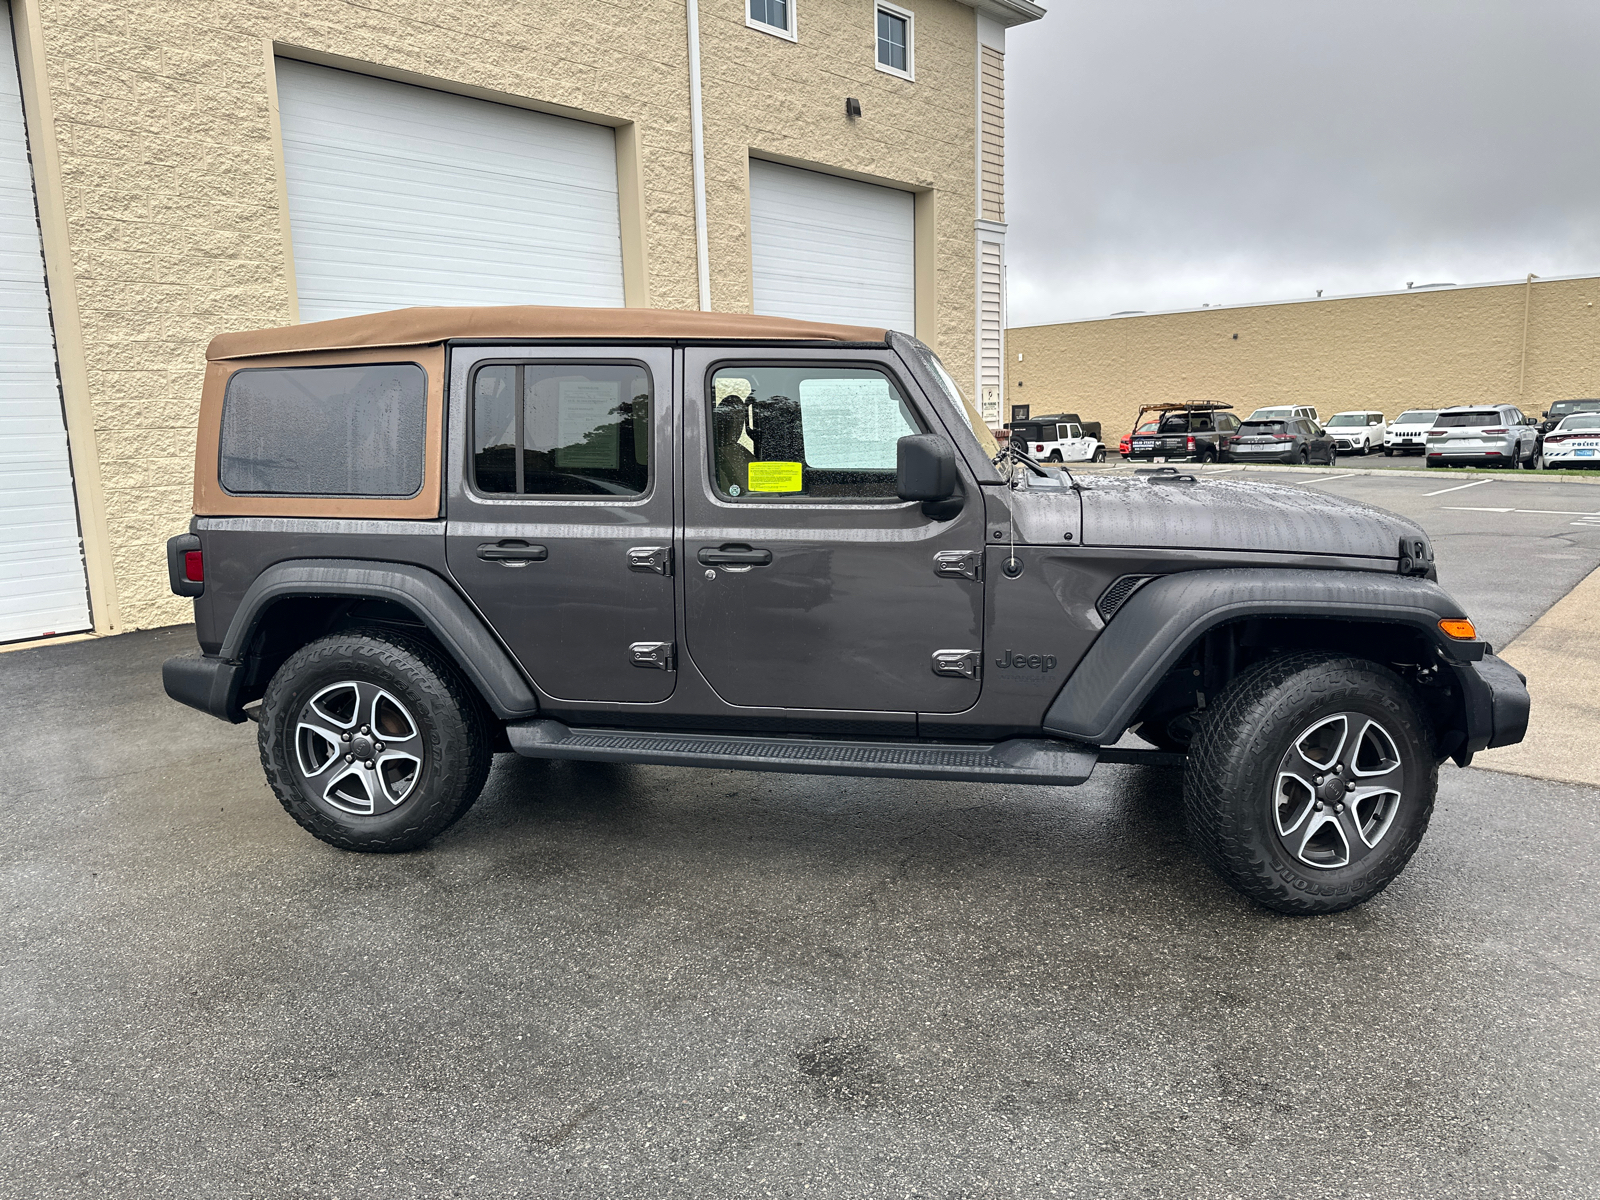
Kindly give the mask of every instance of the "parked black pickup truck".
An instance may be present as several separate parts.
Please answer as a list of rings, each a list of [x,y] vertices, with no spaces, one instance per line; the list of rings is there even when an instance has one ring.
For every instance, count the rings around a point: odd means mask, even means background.
[[[497,750],[533,757],[855,776],[865,804],[877,778],[1062,786],[1082,783],[1100,761],[1182,767],[1186,818],[1206,859],[1243,893],[1282,912],[1329,913],[1373,897],[1405,866],[1431,818],[1439,763],[1522,739],[1529,695],[1437,582],[1428,536],[1407,519],[1327,495],[1162,470],[1081,480],[997,447],[934,353],[895,331],[692,312],[541,308],[410,310],[220,336],[210,345],[200,414],[193,523],[167,545],[172,590],[193,599],[200,652],[164,664],[167,694],[227,722],[255,721],[265,775],[288,814],[318,838],[353,851],[401,851],[425,845],[474,804]],[[1117,747],[1131,729],[1147,747]]]
[[[1188,404],[1154,404],[1142,406],[1134,423],[1137,432],[1150,416],[1159,417],[1159,425],[1153,433],[1134,432],[1130,440],[1128,460],[1158,463],[1177,462],[1214,462],[1223,456],[1226,439],[1237,433],[1240,423],[1227,404],[1203,402]]]

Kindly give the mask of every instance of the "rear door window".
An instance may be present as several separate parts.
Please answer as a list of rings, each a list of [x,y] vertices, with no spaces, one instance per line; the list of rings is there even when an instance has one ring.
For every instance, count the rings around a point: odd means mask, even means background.
[[[868,367],[821,365],[796,366],[758,362],[722,365],[713,372],[709,390],[713,482],[720,497],[737,502],[810,499],[897,501],[897,445],[899,438],[923,431],[902,389],[886,372]]]
[[[474,484],[481,493],[538,496],[604,495],[633,496],[647,492],[650,480],[650,414],[653,380],[643,363],[485,363],[474,372],[472,387],[472,467]]]

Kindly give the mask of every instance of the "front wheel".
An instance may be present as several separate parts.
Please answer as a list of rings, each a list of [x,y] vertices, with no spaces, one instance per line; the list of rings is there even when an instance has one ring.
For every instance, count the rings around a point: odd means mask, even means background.
[[[1240,893],[1270,908],[1290,914],[1323,914],[1350,908],[1376,896],[1408,863],[1429,823],[1438,780],[1431,732],[1406,683],[1388,669],[1367,660],[1323,652],[1297,652],[1257,663],[1230,683],[1201,722],[1192,743],[1184,783],[1185,809],[1190,829],[1209,864]]]
[[[1104,463],[1106,460],[1106,450],[1102,447],[1095,450],[1092,461],[1096,463]]]
[[[463,815],[476,799],[486,779],[492,757],[486,719],[481,702],[450,664],[427,644],[382,628],[333,634],[306,645],[282,664],[269,683],[260,712],[259,747],[268,782],[287,812],[307,831],[328,843],[353,851],[394,852],[421,847]]]
[[[1383,451],[1385,457],[1393,457],[1394,453],[1393,448],[1386,446]]]

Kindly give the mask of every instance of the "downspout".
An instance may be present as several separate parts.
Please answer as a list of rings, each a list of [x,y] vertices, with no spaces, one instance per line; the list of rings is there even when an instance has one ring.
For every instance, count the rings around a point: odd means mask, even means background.
[[[1531,283],[1537,276],[1529,272],[1525,281],[1525,297],[1524,324],[1522,333],[1521,364],[1519,370],[1519,407],[1523,399],[1524,389],[1531,292]]]
[[[699,43],[697,0],[687,0],[691,136],[694,200],[694,216],[697,264],[698,306],[701,311],[711,311],[708,247]]]

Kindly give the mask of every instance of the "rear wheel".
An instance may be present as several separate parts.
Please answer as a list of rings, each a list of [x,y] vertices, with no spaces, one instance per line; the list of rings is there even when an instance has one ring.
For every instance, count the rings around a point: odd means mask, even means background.
[[[463,815],[477,798],[492,762],[487,721],[481,702],[450,664],[425,643],[388,630],[372,629],[335,634],[311,643],[290,657],[271,679],[262,705],[258,741],[267,779],[286,811],[315,837],[345,849],[374,852],[404,851],[422,846]]]
[[[1310,456],[1308,448],[1302,447],[1295,458],[1299,465],[1309,465]]]
[[[1062,453],[1058,450],[1052,452],[1046,460],[1048,462],[1055,463],[1059,463],[1063,462],[1063,458]]]
[[[1192,833],[1209,864],[1242,894],[1277,911],[1299,914],[1328,913],[1350,908],[1375,896],[1396,877],[1410,859],[1428,825],[1438,780],[1431,731],[1405,682],[1386,668],[1362,659],[1323,652],[1299,652],[1261,662],[1234,679],[1207,713],[1193,740],[1184,782],[1185,809]]]

